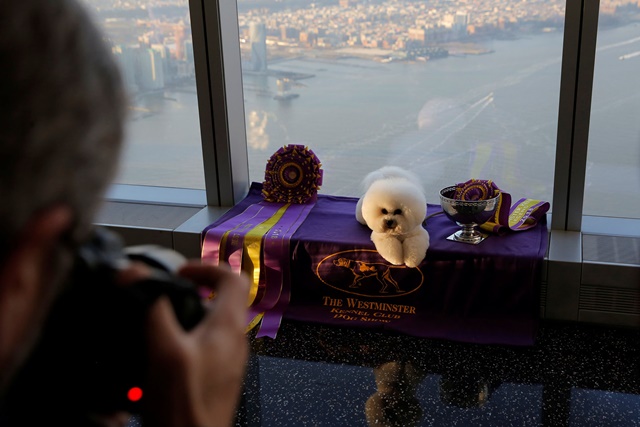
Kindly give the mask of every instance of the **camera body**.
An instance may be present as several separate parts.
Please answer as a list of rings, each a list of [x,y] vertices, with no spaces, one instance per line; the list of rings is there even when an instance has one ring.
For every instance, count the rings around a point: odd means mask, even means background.
[[[143,401],[147,377],[148,348],[146,344],[145,325],[147,309],[161,296],[167,296],[171,302],[177,319],[185,330],[195,327],[205,314],[205,308],[194,284],[176,275],[175,270],[186,260],[176,252],[155,246],[147,246],[124,248],[119,238],[105,229],[97,228],[89,241],[79,249],[72,274],[66,287],[54,303],[36,347],[5,398],[5,410],[12,412],[24,422],[24,417],[39,417],[30,406],[35,405],[38,411],[49,411],[45,419],[50,419],[51,412],[70,411],[80,413],[111,413],[119,411],[138,412]],[[151,277],[127,286],[116,285],[116,276],[119,270],[134,260],[145,263],[152,271]],[[143,391],[140,399],[129,397],[129,391],[135,388]]]

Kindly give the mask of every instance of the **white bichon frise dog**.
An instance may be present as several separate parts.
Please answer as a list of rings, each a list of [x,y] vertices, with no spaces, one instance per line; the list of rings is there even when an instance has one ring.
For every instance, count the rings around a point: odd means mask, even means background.
[[[356,208],[356,219],[362,224],[366,225],[372,230],[371,238],[379,254],[390,263],[396,265],[404,264],[409,267],[417,267],[424,258],[429,245],[429,234],[422,224],[426,217],[427,205],[424,191],[418,179],[413,173],[396,166],[385,166],[368,174],[363,181],[365,192],[358,202]]]

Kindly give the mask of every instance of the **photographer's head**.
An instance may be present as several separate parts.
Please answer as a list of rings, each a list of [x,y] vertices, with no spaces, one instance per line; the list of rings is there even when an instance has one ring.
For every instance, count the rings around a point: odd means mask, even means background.
[[[0,3],[0,61],[2,68],[0,83],[0,259],[0,392],[16,367],[26,355],[60,283],[70,265],[71,251],[88,233],[98,204],[115,171],[122,138],[125,98],[117,68],[107,46],[83,9],[73,0],[19,0]]]

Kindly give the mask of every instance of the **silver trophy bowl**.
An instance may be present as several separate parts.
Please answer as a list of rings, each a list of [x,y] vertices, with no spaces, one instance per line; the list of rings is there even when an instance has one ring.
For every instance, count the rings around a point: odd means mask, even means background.
[[[488,221],[494,214],[497,208],[499,199],[499,195],[491,199],[471,201],[454,199],[456,186],[452,186],[444,188],[440,192],[440,202],[446,216],[463,228],[447,238],[449,240],[472,244],[478,244],[488,237],[488,235],[477,230],[476,227]]]

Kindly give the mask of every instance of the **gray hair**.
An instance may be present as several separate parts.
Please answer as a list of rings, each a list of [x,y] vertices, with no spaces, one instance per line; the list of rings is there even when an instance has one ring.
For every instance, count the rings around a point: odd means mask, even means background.
[[[119,72],[111,53],[102,36],[84,9],[74,0],[10,0],[1,2],[0,11],[0,260],[34,213],[58,203],[70,206],[76,215],[72,239],[79,240],[87,233],[105,190],[113,177],[120,153],[126,107],[125,96]]]

